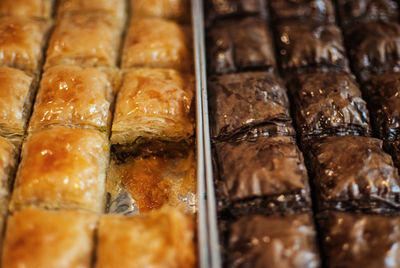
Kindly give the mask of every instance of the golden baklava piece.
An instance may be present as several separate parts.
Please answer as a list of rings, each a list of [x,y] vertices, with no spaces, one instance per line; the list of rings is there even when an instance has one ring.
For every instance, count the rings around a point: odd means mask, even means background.
[[[31,75],[20,70],[8,67],[0,67],[0,135],[5,136],[23,136],[28,118],[30,114],[32,98],[35,91],[37,82],[33,75]]]
[[[97,259],[96,268],[131,267],[195,267],[194,230],[194,223],[191,217],[187,216],[178,209],[165,207],[160,210],[143,215],[130,217],[119,215],[104,215],[100,220],[97,240],[98,244],[96,255]]]
[[[173,21],[156,18],[133,18],[127,31],[127,35],[125,40],[122,57],[122,68],[126,69],[136,67],[171,68],[177,69],[183,71],[190,71],[191,63],[191,44],[188,37],[186,29]]]
[[[35,73],[39,73],[43,56],[43,49],[49,28],[49,23],[25,17],[19,17],[5,16],[0,18],[0,66],[6,66],[13,67]]]
[[[125,0],[59,0],[57,12],[58,16],[61,16],[67,13],[74,12],[94,12],[105,13],[110,14],[122,21],[126,17],[126,12],[125,8],[126,8]]]
[[[56,127],[36,132],[27,138],[23,146],[21,160],[17,174],[10,206],[13,211],[26,207],[36,207],[50,209],[80,209],[97,212],[102,212],[104,208],[104,200],[106,169],[108,161],[108,144],[104,134],[96,130],[74,129],[63,127]]]
[[[190,15],[190,4],[188,0],[131,0],[131,13],[133,17],[155,17],[188,22]]]
[[[194,91],[194,86],[192,77],[171,69],[135,69],[125,74],[122,83],[117,99],[113,123],[111,140],[112,144],[121,145],[133,145],[148,140],[158,140],[172,142],[188,141],[193,136],[194,130],[194,117],[191,111]]]
[[[46,19],[51,17],[52,13],[52,9],[54,1],[52,0],[0,0],[0,15],[9,15],[29,17],[40,18]]]
[[[2,267],[13,268],[27,267],[38,268],[91,268],[92,254],[94,248],[94,231],[97,225],[98,217],[92,214],[78,211],[48,211],[29,208],[12,214],[8,220],[2,259]]]
[[[84,68],[76,66],[60,65],[48,68],[45,72],[42,77],[39,91],[36,99],[33,113],[30,122],[29,131],[33,131],[45,127],[57,125],[61,125],[82,128],[91,128],[104,131],[107,130],[111,119],[110,108],[112,100],[113,90],[113,81],[112,74],[108,74],[98,69],[92,68]]]
[[[113,15],[93,12],[87,13],[71,13],[61,17],[56,26],[49,43],[45,68],[46,69],[52,66],[61,64],[76,65],[90,67],[112,67],[116,65],[118,51],[120,42],[121,32],[121,23],[114,19]]]

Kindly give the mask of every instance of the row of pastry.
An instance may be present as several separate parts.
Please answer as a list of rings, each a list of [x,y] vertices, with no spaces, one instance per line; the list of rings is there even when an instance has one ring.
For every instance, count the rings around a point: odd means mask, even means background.
[[[372,98],[381,102],[380,110],[368,99],[374,120],[381,121],[373,126],[378,130],[380,125],[395,124],[395,116],[381,117],[396,106],[396,74],[383,75],[381,84],[370,84],[362,89],[357,81],[363,81],[364,72],[396,72],[397,66],[390,66],[397,56],[397,25],[395,21],[387,22],[397,10],[396,1],[336,1],[342,25],[355,24],[344,31],[349,50],[345,49],[341,28],[336,25],[335,6],[329,0],[299,1],[270,0],[266,4],[259,1],[208,1],[209,15],[208,43],[209,70],[216,75],[209,77],[210,102],[212,129],[215,142],[217,179],[216,188],[226,267],[319,267],[321,261],[327,267],[398,267],[398,217],[394,216],[398,210],[400,178],[392,159],[382,148],[383,141],[374,137],[366,102],[361,90],[380,91]],[[298,141],[306,160],[312,192],[309,187],[307,172],[297,147],[287,142],[294,135],[289,123],[291,113],[295,119]],[[276,62],[280,64],[279,69],[285,79],[292,105],[290,110],[283,83],[278,83]],[[370,26],[356,34],[352,28],[362,28],[360,21]],[[256,30],[243,30],[252,21],[259,21],[249,28]],[[351,66],[358,78],[352,74],[346,52],[350,55]],[[263,19],[270,16],[270,27]],[[275,36],[275,44],[271,37],[270,28]],[[313,197],[313,216],[311,212],[311,197]],[[274,46],[279,60],[274,59]],[[262,10],[266,5],[269,9],[269,13]]]
[[[12,190],[2,256],[2,267],[122,267],[156,265],[190,267],[195,263],[193,219],[182,213],[181,203],[191,211],[195,211],[195,162],[192,145],[194,122],[191,108],[193,96],[193,79],[191,75],[191,46],[187,29],[173,20],[187,23],[187,1],[131,1],[130,5],[123,0],[105,1],[57,1],[41,0],[16,0],[0,2],[0,77],[4,90],[0,97],[0,110],[3,116],[0,120],[1,135],[5,137],[2,149],[2,200],[8,200]],[[101,215],[105,212],[126,213],[120,210],[110,211],[110,198],[120,185],[125,188],[136,209],[132,214],[142,214],[131,218],[119,215]],[[171,143],[185,152],[174,158],[157,152]],[[20,142],[22,149],[19,165],[17,161]],[[7,204],[2,202],[4,217],[7,212]],[[15,147],[7,139],[14,141]]]

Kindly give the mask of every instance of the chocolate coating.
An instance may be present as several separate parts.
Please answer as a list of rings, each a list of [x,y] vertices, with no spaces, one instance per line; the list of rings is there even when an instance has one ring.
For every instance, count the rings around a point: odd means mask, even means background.
[[[303,20],[308,20],[324,22],[328,22],[335,23],[335,12],[331,0],[270,0],[271,12],[276,20],[284,20],[288,19]]]
[[[398,18],[398,3],[393,0],[356,0],[358,1],[350,0],[337,0],[337,4],[339,13],[341,20],[342,25],[346,27],[352,24],[369,21],[396,21]]]
[[[329,137],[323,138],[312,143],[309,152],[311,169],[314,173],[314,182],[317,195],[318,205],[321,210],[333,208],[341,210],[380,211],[385,211],[400,207],[400,179],[398,175],[398,171],[393,164],[392,158],[382,150],[382,141],[374,138],[351,136],[345,137]]]
[[[399,169],[400,169],[400,141],[398,140],[394,141],[386,141],[384,142],[384,146],[385,150],[391,154],[393,158],[395,166]]]
[[[400,218],[397,216],[392,216],[353,214],[338,212],[328,212],[320,216],[320,224],[323,231],[323,246],[325,254],[327,258],[326,267],[331,268],[335,267],[346,268],[362,267],[365,268],[391,268],[400,267]]]
[[[238,20],[228,20],[220,21],[212,28],[207,32],[208,62],[210,73],[217,74],[222,74],[248,70],[268,70],[273,71],[276,67],[276,63],[272,38],[271,33],[267,30],[266,23],[263,19],[253,17],[250,17]]]
[[[289,87],[296,107],[295,112],[296,122],[302,138],[307,138],[313,136],[325,136],[350,134],[361,135],[370,135],[369,115],[365,101],[362,99],[361,92],[353,77],[347,73],[329,72],[325,73],[303,74],[298,76],[292,80]]]
[[[316,268],[320,266],[319,255],[316,246],[316,233],[311,216],[307,214],[292,214],[294,215],[278,216],[279,215],[265,217],[260,215],[246,216],[230,224],[228,245],[230,252],[227,259],[226,267],[250,267],[255,268],[262,267],[297,268]]]
[[[263,136],[263,132],[273,133],[275,129],[276,134],[285,135],[290,135],[294,134],[290,117],[288,97],[283,82],[275,76],[267,72],[244,72],[246,73],[231,74],[219,76],[212,76],[209,80],[209,98],[212,138],[219,140],[227,140],[240,133],[247,132],[252,129],[258,128],[258,136]],[[248,139],[256,133],[248,135]],[[269,128],[262,127],[269,124]]]
[[[323,69],[348,70],[348,62],[346,58],[341,32],[339,28],[333,24],[324,24],[308,22],[287,21],[282,23],[277,27],[278,37],[277,43],[279,50],[283,69],[309,69],[313,72],[317,69]]]
[[[360,23],[346,29],[345,36],[349,50],[348,50],[354,70],[361,80],[364,81],[368,79],[370,74],[380,74],[400,71],[400,25],[392,22],[375,22]]]
[[[267,213],[281,210],[285,211],[290,210],[295,210],[310,206],[310,196],[307,171],[305,167],[303,157],[300,151],[291,137],[275,137],[273,138],[261,138],[254,142],[225,142],[216,144],[217,159],[219,170],[219,178],[217,184],[218,197],[221,201],[230,206],[231,214],[240,215],[250,212],[263,212]]]

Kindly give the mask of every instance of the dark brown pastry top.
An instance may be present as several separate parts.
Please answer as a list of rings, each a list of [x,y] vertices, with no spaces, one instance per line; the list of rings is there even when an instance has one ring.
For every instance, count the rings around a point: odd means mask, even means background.
[[[271,70],[275,69],[276,63],[272,38],[266,26],[266,22],[262,19],[254,17],[248,17],[248,18],[232,20],[225,20],[217,22],[212,28],[208,30],[207,35],[208,69],[211,74],[223,74],[246,70]]]
[[[370,134],[369,115],[366,104],[362,98],[360,89],[351,75],[341,72],[324,72],[326,73],[303,74],[298,76],[291,80],[289,87],[296,107],[295,112],[296,121],[302,137],[333,135],[347,134],[366,135]]]
[[[304,163],[303,156],[291,137],[275,137],[271,138],[261,138],[254,142],[216,143],[216,149],[221,182],[223,188],[221,191],[229,201],[237,201],[257,197],[272,196],[284,199],[285,195],[298,194],[300,199],[309,199],[309,189],[307,172]]]
[[[304,20],[308,20],[324,22],[328,22],[335,23],[335,11],[333,6],[331,0],[270,0],[271,12],[276,20],[294,19],[303,21]]]
[[[267,72],[244,72],[246,73],[231,74],[219,76],[212,76],[209,80],[209,101],[211,122],[212,136],[218,139],[225,139],[237,133],[247,131],[251,128],[270,122],[286,122],[290,126],[289,100],[283,82],[275,76]]]
[[[363,81],[367,80],[370,74],[378,74],[387,73],[395,71],[400,71],[400,25],[392,22],[383,22],[371,21],[371,22],[356,24],[352,27],[348,27],[345,31],[345,38],[349,49],[348,50],[354,70],[361,80]]]
[[[340,18],[341,22],[344,27],[361,22],[372,21],[396,21],[398,18],[398,3],[394,0],[337,0],[337,4]]]
[[[391,156],[384,152],[382,148],[382,141],[374,138],[354,136],[347,136],[345,137],[329,137],[323,138],[312,143],[309,149],[311,168],[314,173],[314,182],[317,194],[317,199],[322,209],[329,208],[335,208],[345,210],[363,209],[370,210],[385,208],[396,208],[400,207],[400,179],[398,175],[398,171],[394,166]]]
[[[283,69],[323,69],[348,70],[348,62],[346,58],[345,50],[340,29],[334,24],[325,24],[309,22],[286,21],[281,23],[277,26],[278,36],[277,43],[281,57]]]
[[[320,223],[323,230],[323,247],[327,258],[326,267],[332,268],[336,267],[347,268],[363,267],[364,268],[391,268],[400,267],[400,217],[396,216],[385,216],[348,213],[334,212],[329,212],[322,215]]]
[[[311,216],[306,214],[279,216],[278,215],[265,217],[260,215],[246,216],[241,218],[230,225],[228,247],[230,251],[227,261],[226,267],[249,267],[256,268],[261,267],[298,268],[316,268],[320,266],[318,252],[316,246],[316,233]]]
[[[371,111],[375,122],[375,126],[378,132],[379,137],[386,140],[393,141],[400,138],[400,73],[394,73],[390,74],[376,75],[371,76],[365,87],[365,92],[368,97],[372,108]]]
[[[385,150],[391,154],[393,158],[395,166],[399,169],[400,169],[400,140],[395,140],[397,141],[386,141],[384,142],[384,146]]]

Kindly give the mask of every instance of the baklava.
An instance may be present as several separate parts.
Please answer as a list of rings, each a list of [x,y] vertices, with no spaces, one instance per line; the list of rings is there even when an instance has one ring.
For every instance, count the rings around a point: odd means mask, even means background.
[[[178,209],[164,207],[162,209],[146,214],[138,216],[128,217],[120,215],[103,215],[100,221],[97,240],[98,242],[95,268],[121,267],[195,267],[196,260],[195,256],[194,235],[194,223],[192,219],[184,214]]]
[[[187,29],[173,21],[157,18],[133,18],[127,30],[122,56],[121,67],[124,69],[138,67],[165,68],[173,68],[181,71],[190,72],[192,64],[191,45],[189,38]]]
[[[0,15],[9,15],[25,17],[31,17],[36,18],[47,19],[51,17],[54,0],[2,0],[0,3]]]
[[[130,0],[131,8],[131,13],[132,17],[136,18],[143,17],[154,17],[175,20],[183,22],[188,22],[190,17],[188,13],[190,5],[190,0]]]
[[[39,129],[50,126],[61,125],[74,127],[91,128],[105,131],[109,129],[111,118],[110,106],[112,102],[113,88],[113,74],[108,74],[98,69],[92,68],[84,68],[76,66],[60,65],[46,70],[42,76],[40,88],[36,98],[34,109],[30,122],[29,131],[33,131]]]
[[[122,27],[121,23],[114,19],[113,15],[92,12],[86,13],[69,13],[63,16],[59,19],[49,42],[45,66],[46,69],[52,66],[61,64],[76,65],[90,67],[115,67],[117,62],[118,50],[119,50]]]
[[[126,0],[59,0],[58,3],[57,14],[59,17],[72,12],[80,12],[84,13],[95,12],[107,14],[111,14],[112,15],[123,22],[126,15]]]
[[[95,130],[72,129],[63,127],[57,127],[35,132],[27,138],[23,146],[21,160],[17,174],[10,206],[11,211],[19,210],[24,207],[34,207],[50,209],[81,209],[101,213],[104,209],[106,167],[108,163],[108,144],[105,135]]]
[[[76,211],[48,211],[30,208],[16,212],[9,217],[8,221],[2,258],[2,267],[12,268],[27,267],[54,268],[91,268],[92,254],[94,250],[94,238],[98,217],[92,214]]]

